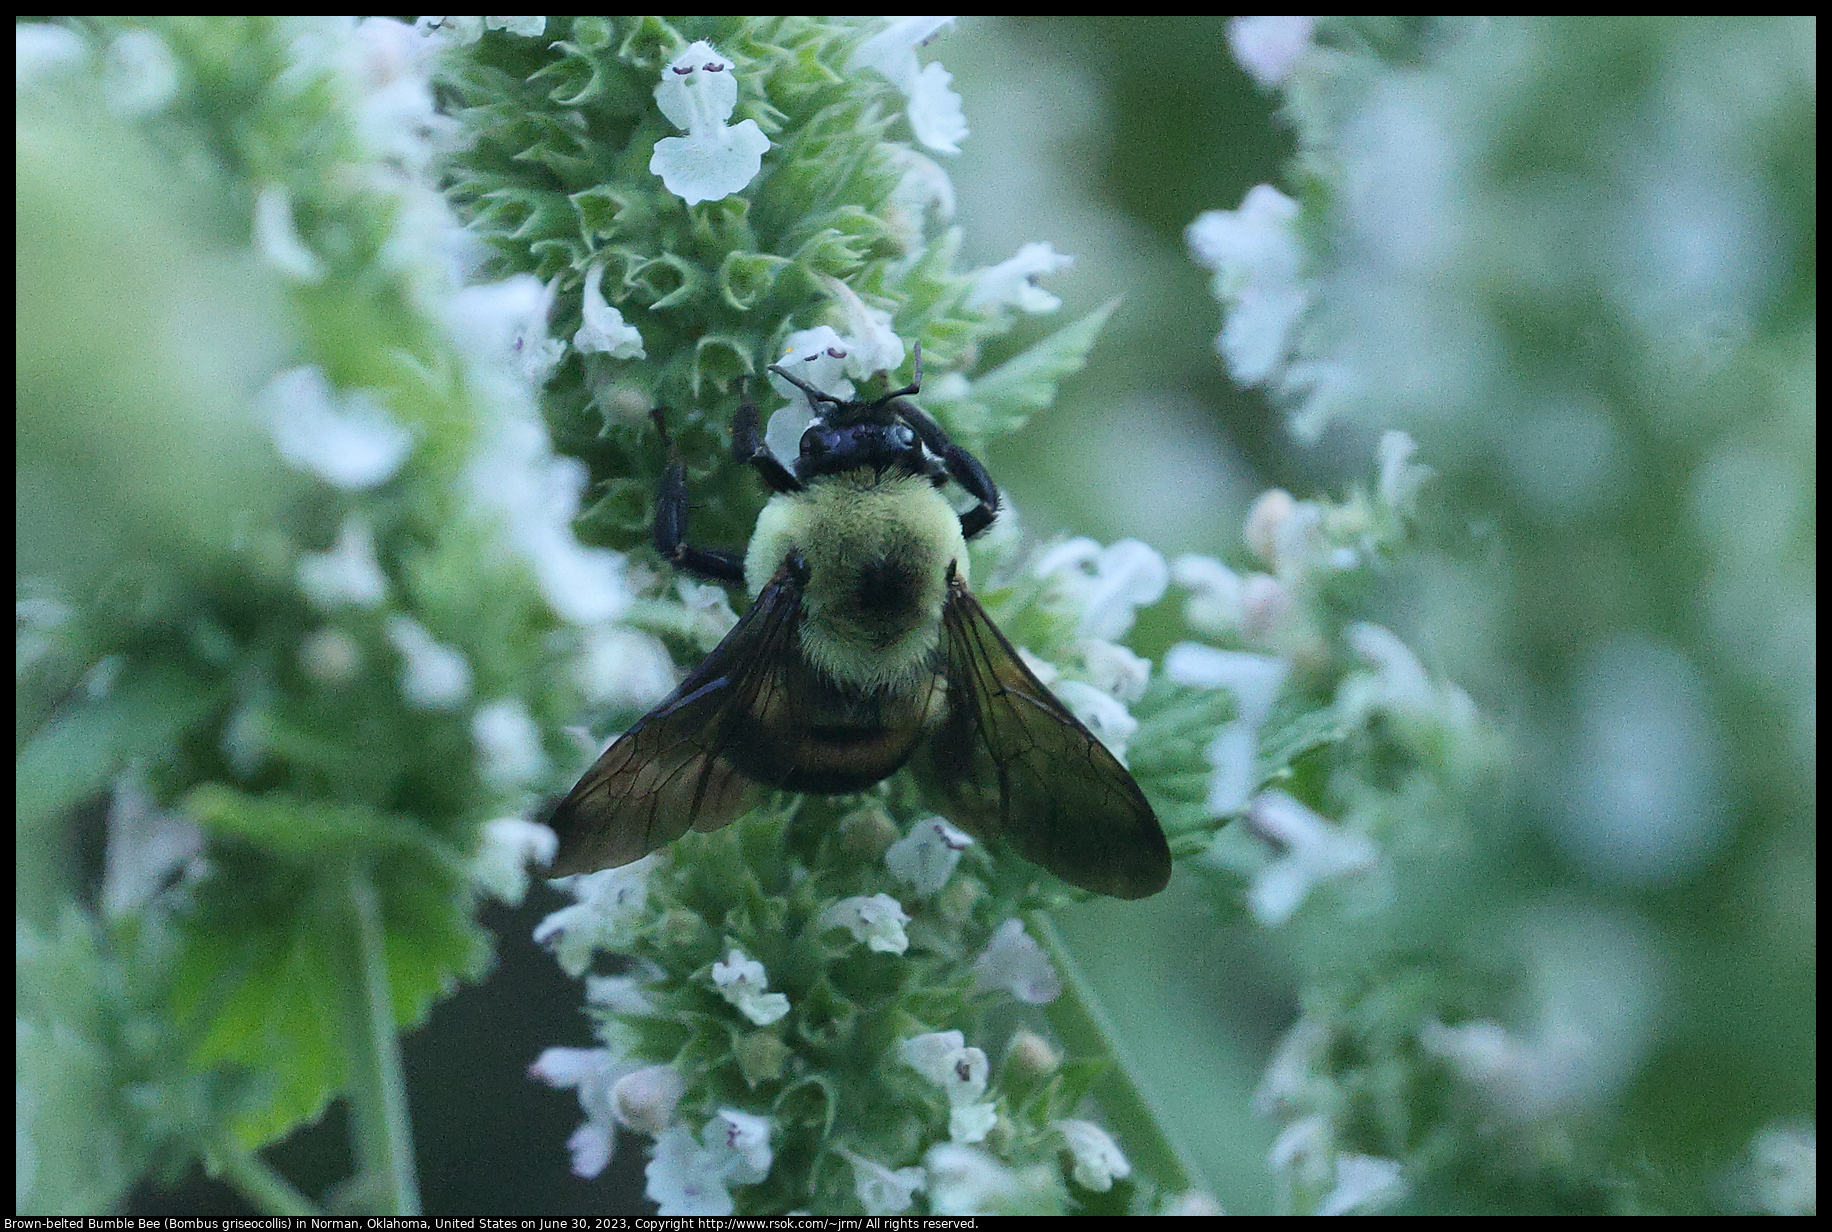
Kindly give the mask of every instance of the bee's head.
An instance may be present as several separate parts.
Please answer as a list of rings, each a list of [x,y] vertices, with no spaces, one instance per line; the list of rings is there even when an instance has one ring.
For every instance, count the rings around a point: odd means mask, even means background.
[[[804,479],[861,468],[898,470],[917,475],[929,474],[930,465],[920,436],[903,418],[901,397],[919,392],[921,380],[921,352],[919,343],[915,352],[915,370],[913,383],[872,401],[845,400],[820,391],[777,365],[769,369],[805,392],[818,416],[802,434],[794,470],[797,478]]]
[[[899,470],[914,474],[926,474],[927,464],[922,444],[913,429],[893,416],[886,422],[835,417],[815,421],[802,435],[795,472],[802,479],[854,469]],[[862,404],[842,404],[839,410],[849,410]]]

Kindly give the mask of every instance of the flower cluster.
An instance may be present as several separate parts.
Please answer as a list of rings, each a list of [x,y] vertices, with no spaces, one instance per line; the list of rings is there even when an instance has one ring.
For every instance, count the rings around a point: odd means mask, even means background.
[[[1726,1012],[1743,995],[1775,996],[1771,976],[1738,975],[1666,941],[1715,909],[1738,915],[1773,865],[1746,853],[1810,846],[1811,794],[1784,806],[1754,781],[1811,780],[1810,482],[1812,298],[1787,271],[1811,261],[1812,226],[1798,184],[1813,105],[1812,69],[1791,53],[1803,31],[1778,22],[1404,21],[1257,17],[1232,21],[1228,40],[1241,66],[1281,97],[1300,144],[1291,195],[1261,184],[1236,209],[1202,215],[1187,236],[1227,314],[1216,348],[1240,384],[1265,387],[1303,439],[1333,424],[1387,429],[1375,492],[1338,508],[1268,492],[1253,509],[1244,537],[1267,572],[1244,576],[1206,559],[1175,562],[1192,623],[1239,637],[1239,646],[1177,648],[1165,663],[1174,680],[1234,692],[1240,707],[1212,744],[1209,806],[1245,816],[1199,863],[1248,876],[1247,908],[1285,938],[1301,971],[1303,1012],[1267,1073],[1256,1105],[1284,1125],[1272,1161],[1296,1210],[1372,1209],[1457,1175],[1509,1174],[1582,1210],[1695,1209],[1707,1182],[1678,1180],[1717,1152],[1727,1194],[1751,1169],[1686,1129],[1701,1102],[1784,1123],[1804,1108],[1786,1078],[1754,1087],[1661,1055],[1654,1006],[1754,1041]],[[1424,473],[1408,461],[1414,442],[1440,474],[1438,532],[1428,553],[1382,566],[1376,551]],[[1315,737],[1334,747],[1279,791],[1261,790],[1288,748]],[[1811,1034],[1775,1024],[1764,1044],[1810,1068]],[[1437,664],[1512,715],[1506,742]],[[1765,918],[1804,955],[1812,949],[1782,894]],[[1399,574],[1350,604],[1340,582],[1373,566]],[[1323,700],[1328,733],[1295,728],[1289,711]],[[1726,71],[1765,82],[1748,96],[1718,91]],[[1379,624],[1343,619],[1384,590]]]

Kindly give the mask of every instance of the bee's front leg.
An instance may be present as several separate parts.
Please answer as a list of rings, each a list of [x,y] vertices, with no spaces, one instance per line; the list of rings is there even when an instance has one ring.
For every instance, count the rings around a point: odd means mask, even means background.
[[[757,407],[747,399],[739,409],[733,421],[732,454],[738,461],[754,468],[770,491],[777,493],[801,491],[804,486],[776,457],[765,441]]]
[[[933,418],[909,402],[900,400],[893,406],[897,413],[915,431],[925,447],[940,460],[948,475],[980,503],[960,517],[963,537],[972,538],[987,529],[995,519],[999,504],[998,491],[985,468],[971,453],[953,442]]]
[[[743,557],[733,551],[697,548],[686,543],[688,512],[684,462],[666,427],[664,409],[658,407],[651,414],[669,454],[659,493],[653,529],[653,541],[658,552],[678,568],[709,580],[727,583],[742,583],[744,579]]]

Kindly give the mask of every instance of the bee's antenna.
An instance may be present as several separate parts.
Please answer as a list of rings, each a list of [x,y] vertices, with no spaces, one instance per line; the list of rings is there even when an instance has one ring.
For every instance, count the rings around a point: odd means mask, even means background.
[[[773,364],[769,366],[768,371],[782,377],[800,390],[813,402],[829,402],[837,409],[845,400],[819,390],[778,365]]]
[[[919,393],[922,385],[922,351],[919,339],[913,345],[914,354],[912,383],[903,388],[887,393],[873,403],[874,409],[883,407],[896,398]]]

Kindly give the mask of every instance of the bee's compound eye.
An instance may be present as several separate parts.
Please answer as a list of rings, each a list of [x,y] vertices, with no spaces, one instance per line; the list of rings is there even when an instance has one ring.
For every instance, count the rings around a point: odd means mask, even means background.
[[[908,449],[915,443],[916,437],[914,432],[909,426],[902,424],[894,424],[890,429],[888,434],[893,446],[899,449]]]
[[[830,452],[833,444],[831,431],[819,426],[813,426],[805,431],[800,443],[800,451],[803,456],[816,457]]]

